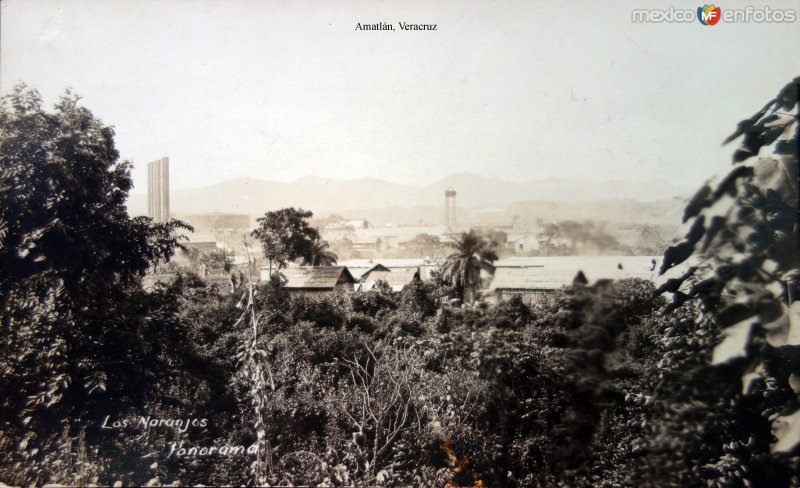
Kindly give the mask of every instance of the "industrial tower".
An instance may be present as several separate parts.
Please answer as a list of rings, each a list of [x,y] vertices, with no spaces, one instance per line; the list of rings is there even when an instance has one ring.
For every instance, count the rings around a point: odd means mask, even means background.
[[[455,202],[456,193],[455,189],[451,186],[445,191],[445,224],[448,228],[453,229],[456,224],[456,200]]]
[[[169,157],[164,157],[159,160],[148,163],[148,216],[157,222],[163,222],[168,220],[170,216],[169,209]]]

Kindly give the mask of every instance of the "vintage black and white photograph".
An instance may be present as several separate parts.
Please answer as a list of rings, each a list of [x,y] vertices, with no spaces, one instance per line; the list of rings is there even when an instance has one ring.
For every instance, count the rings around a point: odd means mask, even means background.
[[[800,207],[798,197],[800,0],[733,0],[718,4],[679,1],[431,0],[0,0],[0,488],[112,486],[393,487],[800,487]]]

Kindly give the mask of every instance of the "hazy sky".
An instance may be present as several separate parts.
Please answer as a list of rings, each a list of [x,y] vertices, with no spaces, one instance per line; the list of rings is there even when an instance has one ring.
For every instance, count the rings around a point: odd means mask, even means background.
[[[146,191],[146,161],[169,155],[173,188],[195,187],[242,176],[287,181],[310,174],[341,179],[369,176],[400,182],[430,183],[450,173],[470,171],[514,181],[556,176],[586,179],[663,179],[693,187],[707,176],[728,168],[733,147],[719,147],[740,119],[751,115],[800,72],[800,22],[779,24],[632,23],[631,8],[697,8],[698,2],[656,2],[472,1],[433,1],[403,2],[334,0],[326,2],[88,0],[82,1],[2,0],[0,88],[4,95],[20,80],[39,90],[50,106],[68,85],[83,96],[85,105],[116,130],[120,153],[135,162],[136,192]],[[747,6],[800,9],[800,1],[757,3],[750,0],[720,4],[723,10]],[[394,22],[396,31],[356,32],[356,23]],[[436,32],[403,32],[397,22],[437,23]]]

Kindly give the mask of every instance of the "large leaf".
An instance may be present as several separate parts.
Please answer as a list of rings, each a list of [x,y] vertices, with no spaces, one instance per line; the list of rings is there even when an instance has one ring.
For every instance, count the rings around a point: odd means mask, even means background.
[[[755,323],[751,317],[723,330],[724,341],[714,348],[712,359],[712,365],[724,364],[733,360],[746,357],[748,353],[748,346]]]
[[[777,440],[771,447],[771,451],[775,453],[787,453],[793,451],[800,442],[800,411],[797,411],[790,415],[778,417],[773,423],[772,428],[772,432]]]

